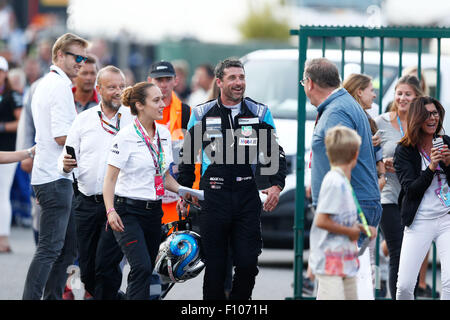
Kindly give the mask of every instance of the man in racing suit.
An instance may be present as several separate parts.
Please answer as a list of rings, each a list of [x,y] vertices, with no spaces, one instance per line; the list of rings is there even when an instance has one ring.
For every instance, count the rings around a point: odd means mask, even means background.
[[[286,163],[283,148],[278,145],[275,133],[275,127],[271,113],[267,106],[243,97],[245,90],[245,74],[243,65],[239,60],[227,59],[218,64],[215,71],[216,79],[220,92],[218,99],[210,101],[193,108],[188,126],[188,130],[180,156],[179,176],[178,180],[181,185],[191,187],[194,180],[194,163],[199,153],[201,157],[201,171],[200,188],[205,194],[204,201],[199,201],[202,211],[200,217],[200,230],[206,266],[203,288],[203,299],[225,299],[224,288],[228,250],[231,249],[235,271],[230,299],[246,300],[250,299],[258,271],[257,264],[262,245],[260,216],[262,207],[255,179],[257,164],[261,175],[267,175],[272,186],[262,191],[268,196],[263,206],[264,211],[272,211],[277,205],[280,193],[284,187],[286,172]]]

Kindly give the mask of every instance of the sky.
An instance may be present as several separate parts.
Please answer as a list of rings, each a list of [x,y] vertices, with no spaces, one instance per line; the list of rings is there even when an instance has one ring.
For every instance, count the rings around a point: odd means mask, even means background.
[[[247,15],[251,4],[258,9],[265,3],[278,3],[280,0],[69,0],[68,28],[86,36],[96,36],[115,37],[123,30],[127,31],[129,37],[148,42],[154,42],[169,38],[175,40],[185,37],[195,38],[201,41],[217,43],[237,43],[242,40],[237,26]],[[377,25],[389,23],[399,25],[424,25],[430,23],[437,23],[441,25],[450,25],[450,0],[385,0],[384,7],[380,10],[361,12],[357,12],[349,10],[330,10],[292,9],[280,11],[294,29],[301,24],[308,25]]]
[[[246,16],[248,8],[247,0],[228,0],[224,1],[212,0],[88,0],[70,0],[69,5],[69,12],[68,27],[82,34],[90,34],[94,32],[99,35],[110,36],[116,36],[121,30],[126,30],[139,40],[159,40],[166,37],[172,37],[176,38],[194,36],[200,40],[211,42],[233,43],[241,38],[236,26]]]

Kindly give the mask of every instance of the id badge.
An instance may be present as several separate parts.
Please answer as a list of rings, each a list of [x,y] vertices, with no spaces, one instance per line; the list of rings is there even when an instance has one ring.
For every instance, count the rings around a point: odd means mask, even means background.
[[[447,185],[445,185],[440,188],[436,189],[435,192],[438,197],[445,207],[449,208],[450,206],[450,193],[449,189]]]
[[[156,196],[163,196],[165,192],[164,189],[163,178],[161,174],[156,174],[154,178],[155,182],[155,188]]]

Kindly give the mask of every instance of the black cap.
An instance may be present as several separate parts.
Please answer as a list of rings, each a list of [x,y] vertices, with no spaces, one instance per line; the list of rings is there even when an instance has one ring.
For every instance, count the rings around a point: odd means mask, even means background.
[[[160,61],[152,64],[150,68],[150,74],[149,74],[151,78],[170,77],[175,77],[175,71],[173,66],[170,62],[166,61]]]

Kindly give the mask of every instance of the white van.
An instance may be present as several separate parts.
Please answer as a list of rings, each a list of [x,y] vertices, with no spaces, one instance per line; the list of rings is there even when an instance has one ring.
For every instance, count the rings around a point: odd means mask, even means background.
[[[281,50],[260,50],[249,53],[241,59],[245,65],[246,79],[246,95],[257,101],[268,105],[273,115],[280,144],[285,150],[288,167],[288,174],[285,188],[281,194],[278,207],[270,214],[266,213],[262,214],[262,225],[264,246],[278,248],[293,248],[293,229],[295,206],[297,135],[297,114],[299,81],[298,68],[298,49],[283,49]],[[383,56],[383,95],[381,112],[385,111],[386,106],[394,99],[394,89],[398,73],[399,56],[397,52],[385,52]],[[309,185],[310,179],[310,174],[308,166],[313,129],[317,113],[316,108],[307,101],[306,108],[305,137],[305,187]],[[379,65],[380,57],[378,51],[365,51],[364,56],[364,73],[370,75],[373,79],[373,83],[377,96],[375,102],[379,102]],[[431,96],[436,92],[436,79],[437,57],[432,54],[422,54],[421,65]],[[441,95],[440,100],[444,107],[450,109],[450,94],[448,89],[450,85],[450,57],[441,55]],[[354,73],[360,73],[361,51],[346,50],[345,57],[344,77]],[[309,228],[312,221],[312,213],[307,207],[309,199],[305,199],[305,249],[309,244]],[[402,68],[417,66],[418,60],[417,54],[411,53],[402,53]],[[341,73],[341,50],[325,50],[325,57],[336,63]],[[322,56],[322,50],[309,49],[307,53],[307,59],[314,58]],[[379,106],[375,103],[369,113],[374,117],[380,113]],[[444,119],[444,129],[450,133],[450,114]]]

